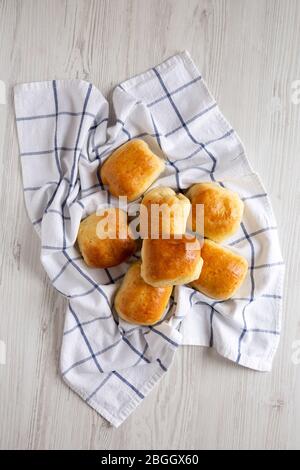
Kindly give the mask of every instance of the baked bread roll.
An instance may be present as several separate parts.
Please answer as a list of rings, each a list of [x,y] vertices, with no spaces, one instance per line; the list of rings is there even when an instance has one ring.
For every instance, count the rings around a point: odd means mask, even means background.
[[[134,253],[136,249],[136,243],[127,224],[127,213],[117,208],[104,209],[100,215],[92,214],[83,220],[80,224],[77,240],[79,249],[83,257],[85,262],[89,267],[102,268],[106,268],[118,265],[124,261]]]
[[[184,234],[186,231],[186,226],[191,206],[189,199],[182,194],[181,193],[177,194],[171,188],[165,187],[157,187],[147,192],[141,203],[140,212],[140,233],[142,238],[158,238],[158,234]]]
[[[201,246],[196,237],[188,235],[184,235],[179,239],[173,238],[165,239],[144,239],[141,253],[142,259],[141,274],[145,282],[155,287],[160,287],[170,285],[179,285],[188,283],[199,278],[203,262],[201,256]]]
[[[173,289],[173,286],[159,287],[157,288],[145,283],[141,276],[141,262],[135,262],[130,267],[126,274],[120,287],[116,294],[114,302],[115,310],[122,319],[130,323],[145,325],[152,325],[158,322],[162,317],[164,313]]]
[[[209,240],[205,240],[201,251],[201,255],[203,259],[203,267],[199,278],[191,283],[192,287],[209,297],[219,300],[226,300],[233,296],[243,282],[246,276],[248,268],[247,260],[229,249]]]
[[[117,197],[122,196],[127,196],[129,202],[136,199],[145,192],[164,170],[165,166],[163,160],[152,152],[146,142],[139,139],[135,139],[124,144],[111,154],[100,168],[100,176],[104,185],[108,185],[108,189],[112,195]]]
[[[192,230],[197,232],[197,223],[196,204],[204,204],[204,236],[217,242],[222,242],[234,234],[237,230],[242,220],[244,205],[238,194],[228,189],[222,187],[215,183],[200,183],[192,186],[188,191],[186,195],[192,201]],[[200,217],[203,217],[203,212],[200,211]]]

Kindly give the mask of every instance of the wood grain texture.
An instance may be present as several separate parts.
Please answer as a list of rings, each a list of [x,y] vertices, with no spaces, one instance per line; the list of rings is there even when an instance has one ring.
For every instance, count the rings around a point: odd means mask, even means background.
[[[300,448],[300,366],[292,363],[293,342],[300,339],[299,301],[300,279],[299,265],[300,211],[300,106],[291,102],[291,83],[300,78],[300,2],[296,0],[101,0],[97,1],[71,0],[0,0],[0,80],[6,81],[8,106],[0,108],[2,137],[0,204],[2,215],[0,231],[0,339],[7,344],[7,364],[0,366],[0,448],[19,449],[152,449],[189,449]],[[51,286],[39,262],[40,247],[24,208],[12,98],[12,87],[17,83],[47,79],[76,77],[90,80],[106,94],[119,82],[146,69],[182,49],[189,50],[224,113],[244,141],[252,165],[260,174],[270,194],[278,221],[284,255],[287,265],[283,335],[272,373],[261,374],[237,366],[219,357],[211,350],[195,347],[182,347],[170,371],[144,402],[119,429],[113,429],[62,382],[57,371],[65,302]]]

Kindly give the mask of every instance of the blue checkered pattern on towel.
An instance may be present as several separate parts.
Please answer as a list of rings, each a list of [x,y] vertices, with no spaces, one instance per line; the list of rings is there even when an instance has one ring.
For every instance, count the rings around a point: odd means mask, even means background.
[[[108,103],[99,91],[89,83],[77,80],[41,82],[20,85],[15,88],[15,105],[26,206],[31,220],[41,240],[41,260],[55,288],[68,299],[60,365],[63,378],[84,400],[115,426],[120,425],[148,393],[170,366],[179,343],[213,346],[221,355],[244,366],[263,371],[270,370],[279,339],[283,268],[275,221],[268,197],[257,175],[252,171],[239,138],[221,113],[189,55],[185,52],[171,58],[162,64],[119,85],[112,94],[116,121],[108,128]],[[115,202],[98,177],[97,169],[112,151],[126,141],[136,137],[144,138],[166,161],[166,170],[154,185],[165,185],[181,191],[198,181],[215,181],[238,192],[245,202],[245,215],[239,231],[228,243],[246,257],[249,263],[249,273],[237,296],[227,302],[216,302],[186,286],[176,287],[164,321],[153,327],[136,327],[116,318],[113,311],[113,295],[132,260],[117,267],[103,270],[88,269],[75,245],[80,220],[99,206]]]

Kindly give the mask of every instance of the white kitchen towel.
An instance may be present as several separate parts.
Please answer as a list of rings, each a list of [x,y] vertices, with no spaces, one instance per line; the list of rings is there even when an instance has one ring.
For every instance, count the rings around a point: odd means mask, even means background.
[[[283,275],[284,270],[275,221],[267,194],[258,177],[251,169],[238,136],[223,116],[188,53],[184,52],[117,86],[112,94],[113,112],[108,125],[109,108],[106,99],[91,83],[79,80],[56,80],[15,86],[15,106],[26,207],[32,222],[41,240],[41,261],[54,287],[68,299],[60,363],[62,377],[84,400],[115,426],[120,425],[142,400],[169,368],[179,343],[212,346],[222,355],[238,364],[262,371],[270,370],[279,339]],[[166,170],[153,186],[162,185],[183,191],[195,182],[214,181],[239,193],[245,204],[245,214],[239,230],[227,243],[249,260],[249,274],[236,296],[226,302],[214,301],[186,286],[176,287],[164,321],[153,327],[136,327],[118,319],[113,312],[113,296],[132,259],[116,267],[104,270],[87,268],[75,244],[80,220],[98,208],[117,201],[106,190],[99,178],[97,170],[111,152],[126,141],[136,137],[144,138],[166,161]]]

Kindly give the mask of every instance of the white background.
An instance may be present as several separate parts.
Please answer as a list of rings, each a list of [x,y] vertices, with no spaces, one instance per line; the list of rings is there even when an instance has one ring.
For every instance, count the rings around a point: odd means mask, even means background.
[[[0,202],[1,214],[0,238],[0,339],[6,343],[6,366],[0,364],[0,448],[80,448],[111,449],[300,448],[300,366],[292,362],[293,342],[300,339],[300,258],[299,254],[300,224],[300,104],[293,104],[291,98],[293,81],[300,79],[300,2],[296,0],[115,0],[105,1],[21,0],[0,1],[0,78],[7,86],[7,107],[0,106],[1,142]],[[156,64],[184,48],[189,51],[224,113],[243,140],[252,166],[259,172],[270,194],[278,222],[280,236],[287,267],[282,338],[272,373],[264,374],[241,368],[217,356],[216,352],[198,347],[182,347],[169,373],[142,404],[118,430],[113,429],[62,382],[57,371],[65,306],[65,302],[51,286],[39,262],[39,242],[25,212],[12,99],[12,87],[17,83],[57,78],[82,78],[91,81],[106,94],[119,82]]]

